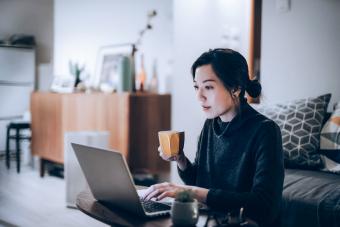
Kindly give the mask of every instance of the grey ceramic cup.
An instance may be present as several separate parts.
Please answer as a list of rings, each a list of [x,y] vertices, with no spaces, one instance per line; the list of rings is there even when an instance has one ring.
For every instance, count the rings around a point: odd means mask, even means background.
[[[184,202],[174,201],[171,208],[171,217],[172,221],[175,226],[192,226],[196,225],[197,222],[199,217],[199,211],[198,204],[197,200],[194,200],[194,202]]]

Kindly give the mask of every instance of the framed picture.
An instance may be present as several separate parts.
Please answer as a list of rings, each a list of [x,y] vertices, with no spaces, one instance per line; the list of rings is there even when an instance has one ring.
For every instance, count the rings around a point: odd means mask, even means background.
[[[101,90],[105,92],[122,91],[133,91],[135,82],[135,71],[134,56],[135,48],[133,44],[123,44],[121,45],[117,45],[107,46],[100,48],[97,59],[95,76],[92,83],[94,87]]]

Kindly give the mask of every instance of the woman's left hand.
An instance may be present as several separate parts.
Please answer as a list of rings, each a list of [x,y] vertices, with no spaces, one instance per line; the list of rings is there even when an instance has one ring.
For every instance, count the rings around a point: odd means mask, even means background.
[[[184,190],[192,190],[196,199],[200,202],[205,203],[207,194],[208,193],[208,189],[196,187],[194,186],[183,185],[165,182],[165,183],[156,184],[149,187],[142,198],[142,200],[151,200],[152,198],[156,198],[156,200],[160,200],[166,197],[170,197],[174,198],[176,194],[177,191]]]

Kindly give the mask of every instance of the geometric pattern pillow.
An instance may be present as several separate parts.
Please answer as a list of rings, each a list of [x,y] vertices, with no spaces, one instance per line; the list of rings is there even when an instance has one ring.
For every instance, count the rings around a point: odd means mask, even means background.
[[[320,142],[320,132],[322,127],[322,123],[332,94],[327,94],[314,98],[301,99],[273,105],[259,105],[259,107],[255,107],[259,112],[276,122],[281,129],[285,166],[287,168],[317,169],[323,167],[323,162],[319,153],[318,153]]]
[[[321,156],[325,163],[325,171],[335,172],[336,173],[340,173],[340,102],[335,104],[334,111],[329,120],[325,124],[321,132],[320,149]]]

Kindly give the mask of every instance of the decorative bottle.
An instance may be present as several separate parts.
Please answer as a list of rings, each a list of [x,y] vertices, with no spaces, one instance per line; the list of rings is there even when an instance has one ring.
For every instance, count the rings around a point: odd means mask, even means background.
[[[158,93],[158,83],[157,66],[157,60],[154,60],[153,67],[153,72],[152,77],[149,84],[149,91],[154,93]]]
[[[142,53],[141,58],[141,65],[140,70],[138,76],[139,85],[139,89],[142,93],[144,91],[144,87],[146,79],[146,74],[144,64],[144,56]]]

